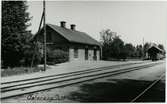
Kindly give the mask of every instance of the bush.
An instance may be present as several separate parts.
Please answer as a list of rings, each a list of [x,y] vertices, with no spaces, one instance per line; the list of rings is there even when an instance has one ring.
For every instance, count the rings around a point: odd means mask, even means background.
[[[27,50],[26,49],[25,54],[23,61],[23,66],[31,66],[31,63],[33,67],[34,66],[35,66],[39,64],[41,60],[41,56],[42,57],[40,53],[37,51],[31,50]],[[33,61],[34,62],[32,62],[32,61]]]
[[[68,52],[58,49],[57,50],[49,51],[47,54],[47,64],[53,64],[62,63],[68,61],[69,57],[68,56]]]
[[[31,66],[31,67],[34,66],[38,65],[41,61],[42,55],[39,50],[39,44],[34,42],[28,42],[30,43],[26,45],[28,46],[24,49],[24,57],[22,61],[23,64],[22,65],[27,67],[28,65],[28,67]],[[32,66],[31,65],[32,63]]]

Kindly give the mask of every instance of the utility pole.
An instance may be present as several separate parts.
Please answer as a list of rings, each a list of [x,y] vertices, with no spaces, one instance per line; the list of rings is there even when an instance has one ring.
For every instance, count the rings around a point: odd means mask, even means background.
[[[43,0],[43,11],[44,15],[43,19],[44,19],[43,23],[44,31],[44,49],[43,47],[44,51],[43,49],[44,53],[44,71],[46,71],[46,17],[45,4],[45,0]]]
[[[143,38],[143,61],[145,57],[144,46],[144,36]]]

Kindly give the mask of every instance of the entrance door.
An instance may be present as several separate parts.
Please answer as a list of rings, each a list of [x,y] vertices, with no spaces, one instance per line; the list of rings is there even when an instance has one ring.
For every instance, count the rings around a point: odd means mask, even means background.
[[[96,60],[97,60],[97,51],[98,50],[94,49],[94,54],[93,59]]]
[[[88,49],[85,49],[85,60],[88,60]]]

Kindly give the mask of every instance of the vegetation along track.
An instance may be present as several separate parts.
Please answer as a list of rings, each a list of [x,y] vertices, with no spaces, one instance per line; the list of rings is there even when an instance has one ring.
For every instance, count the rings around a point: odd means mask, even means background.
[[[6,98],[12,97],[14,96],[26,94],[35,92],[49,89],[66,86],[73,84],[79,83],[83,82],[100,78],[107,77],[112,76],[110,75],[115,75],[124,73],[128,72],[145,68],[151,67],[155,65],[159,64],[161,63],[154,63],[143,65],[136,66],[132,66],[130,67],[131,64],[129,63],[130,64],[117,65],[106,67],[97,68],[93,69],[90,69],[82,71],[68,73],[54,76],[50,77],[51,76],[41,78],[39,79],[30,79],[25,81],[23,80],[16,82],[12,82],[4,84],[2,84],[1,89],[2,94],[1,95],[1,99]],[[118,70],[113,70],[115,71],[111,70],[115,68],[119,68]],[[129,66],[126,68],[121,68],[123,66]]]

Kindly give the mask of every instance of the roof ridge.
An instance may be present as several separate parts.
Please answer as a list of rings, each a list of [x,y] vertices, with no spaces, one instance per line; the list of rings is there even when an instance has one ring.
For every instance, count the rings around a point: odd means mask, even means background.
[[[53,25],[51,24],[45,24],[51,27],[53,29],[55,29],[51,26]],[[71,41],[71,40],[67,38],[63,35],[63,37],[69,41]],[[64,34],[60,32],[61,31],[55,31],[59,33],[60,34]],[[52,26],[57,26],[58,25],[54,25]]]
[[[76,32],[74,31],[84,33],[86,32],[82,32],[77,30],[71,30],[70,28],[62,28],[68,30],[72,32]],[[57,27],[61,28],[63,27],[58,26],[59,25],[49,24],[48,22],[48,26],[49,25],[57,26]]]
[[[48,26],[52,28],[52,29],[60,34],[66,39],[71,42],[74,42],[87,44],[96,45],[100,46],[101,45],[97,40],[90,36],[85,32],[78,31],[76,30],[72,30],[68,28],[63,28],[57,25],[49,24],[47,24]]]

